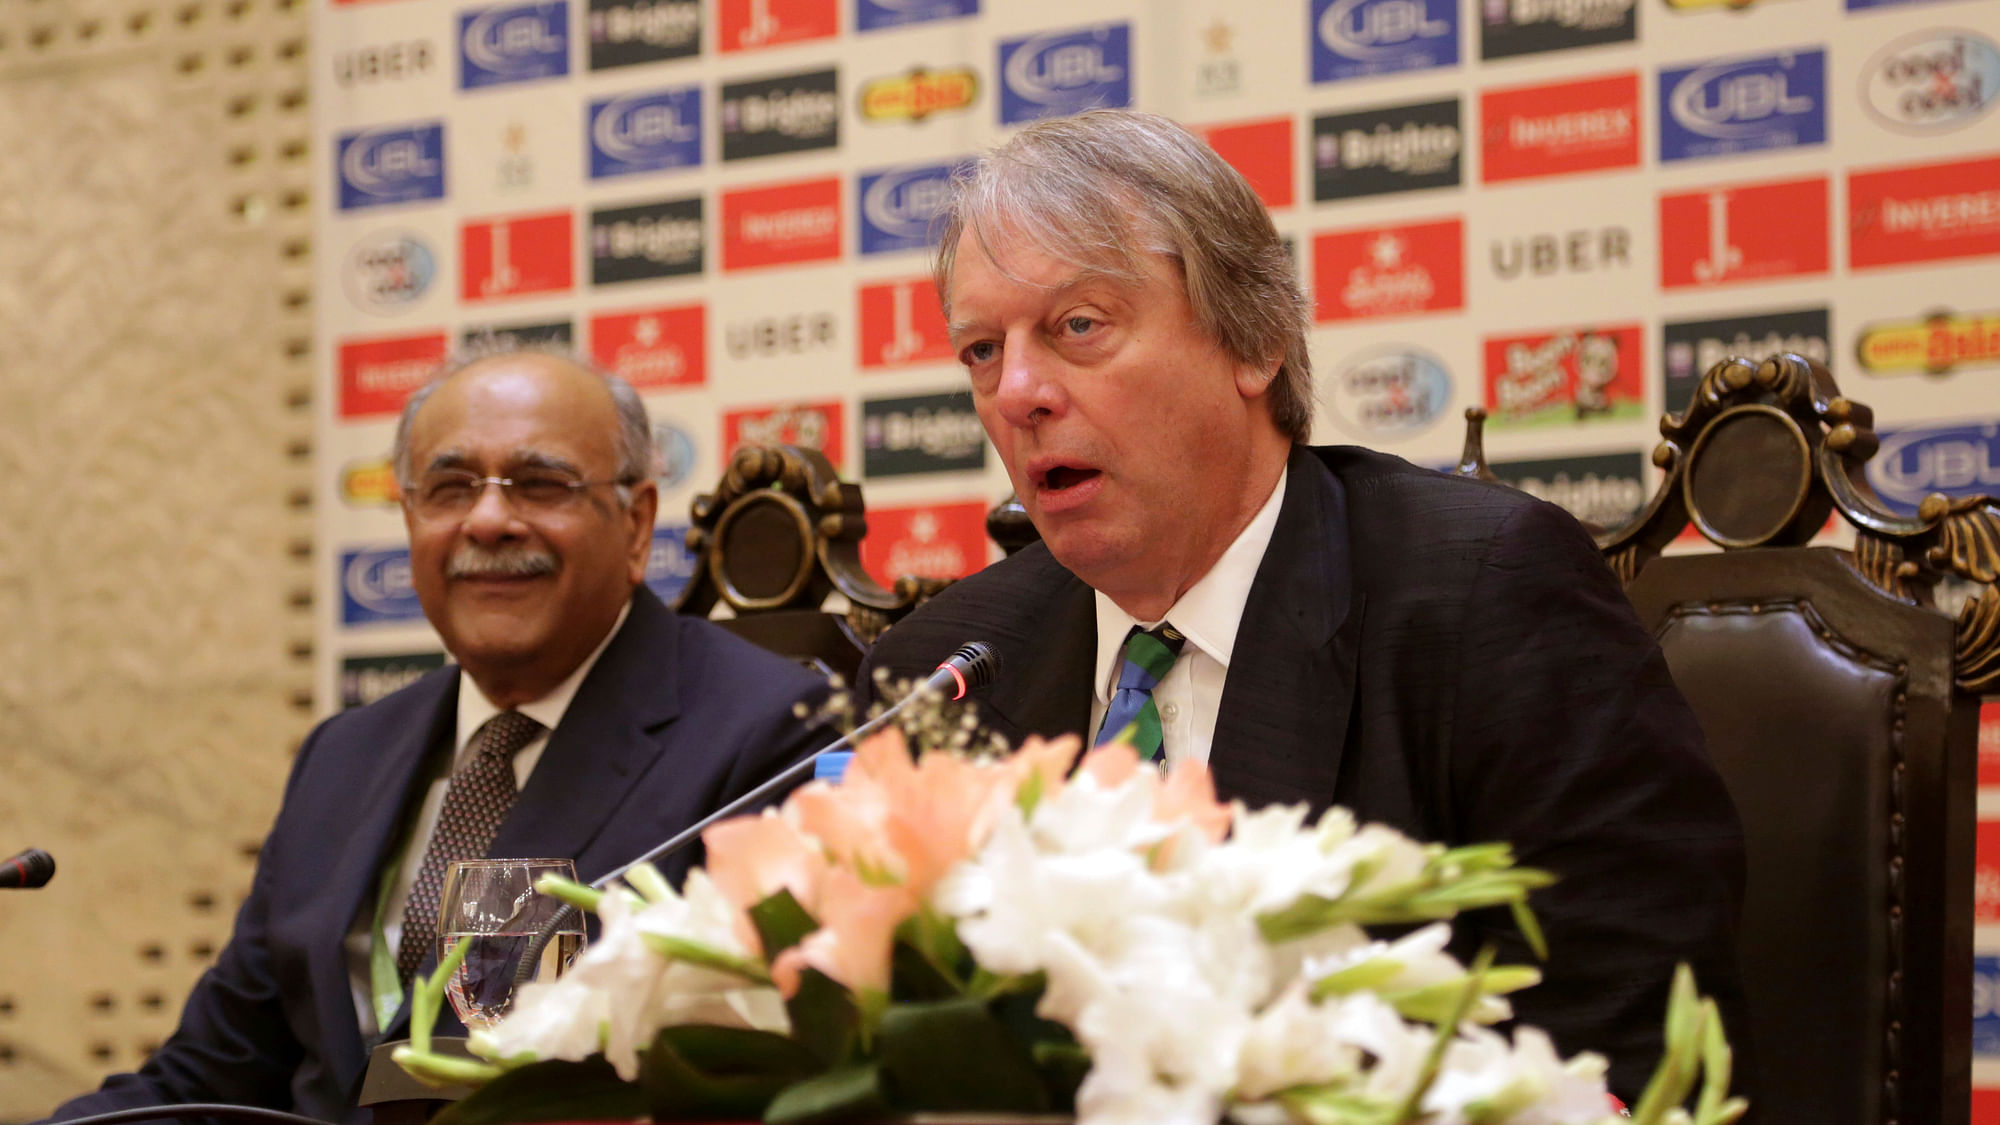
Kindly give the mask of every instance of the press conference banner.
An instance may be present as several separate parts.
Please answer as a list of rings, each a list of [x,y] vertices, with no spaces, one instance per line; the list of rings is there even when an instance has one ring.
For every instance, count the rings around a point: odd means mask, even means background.
[[[322,709],[370,701],[441,661],[417,605],[385,458],[398,408],[429,370],[468,339],[556,340],[630,379],[655,413],[663,502],[648,583],[671,596],[692,571],[683,541],[690,499],[713,485],[738,442],[784,440],[817,447],[866,490],[870,526],[863,557],[875,574],[961,575],[989,561],[982,514],[1008,487],[981,432],[926,275],[925,236],[952,167],[1035,119],[1105,104],[1161,111],[1203,132],[1263,196],[1313,297],[1318,441],[1363,443],[1438,467],[1456,461],[1466,405],[1491,410],[1487,448],[1501,476],[1602,524],[1623,520],[1649,491],[1657,415],[1686,405],[1699,373],[1721,356],[1794,349],[1829,362],[1847,393],[1874,406],[1884,441],[1871,473],[1884,498],[1908,511],[1928,492],[2000,492],[2000,10],[1987,0],[1180,0],[511,0],[315,0],[318,333],[319,689]],[[2000,957],[1981,960],[1980,1085],[2000,1088]],[[2000,956],[2000,854],[1981,849],[1981,947]]]

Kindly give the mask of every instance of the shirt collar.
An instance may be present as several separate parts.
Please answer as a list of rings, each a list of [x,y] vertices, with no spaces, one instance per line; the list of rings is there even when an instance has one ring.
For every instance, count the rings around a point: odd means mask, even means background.
[[[1275,528],[1290,474],[1287,466],[1261,509],[1239,534],[1215,565],[1181,596],[1161,620],[1170,620],[1192,645],[1227,670],[1250,591]],[[1126,638],[1133,626],[1150,629],[1160,622],[1141,622],[1125,612],[1103,592],[1094,592],[1097,638],[1095,693],[1098,704],[1106,704]]]
[[[541,698],[519,705],[515,710],[539,723],[551,733],[560,722],[581,684],[611,641],[619,632],[630,612],[631,604],[628,600],[604,638],[585,660],[561,683]],[[458,699],[456,756],[462,755],[470,740],[481,727],[501,710],[486,697],[469,675],[461,669]]]

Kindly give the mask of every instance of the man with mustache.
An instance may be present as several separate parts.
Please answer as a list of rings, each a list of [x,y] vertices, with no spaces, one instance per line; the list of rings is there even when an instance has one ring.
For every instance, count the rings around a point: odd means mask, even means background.
[[[1657,1058],[1673,966],[1687,960],[1730,1017],[1740,1011],[1731,935],[1743,880],[1740,829],[1694,719],[1593,543],[1563,511],[1508,488],[1447,476],[1360,447],[1307,445],[1313,420],[1307,305],[1288,252],[1251,187],[1203,142],[1173,122],[1149,114],[1102,110],[1031,124],[962,174],[944,216],[933,276],[977,410],[1042,541],[948,588],[879,639],[863,672],[917,678],[967,639],[993,643],[1006,670],[981,703],[980,718],[1007,738],[1075,732],[1099,741],[1127,732],[1145,754],[1207,762],[1223,799],[1343,806],[1419,838],[1450,844],[1509,841],[1522,863],[1555,871],[1563,881],[1533,899],[1551,950],[1543,984],[1516,995],[1516,1012],[1548,1030],[1565,1054],[1590,1049],[1610,1057],[1612,1090],[1635,1101]],[[1504,965],[1536,960],[1504,911],[1460,920],[1453,950],[1465,961],[1490,942]]]
[[[451,366],[409,400],[393,448],[416,590],[425,613],[456,662],[390,696],[323,722],[304,743],[230,943],[190,996],[177,1032],[144,1066],[59,1109],[56,1119],[173,1102],[215,1101],[291,1110],[332,1121],[351,1120],[370,1047],[407,1034],[410,979],[436,964],[437,900],[443,871],[453,859],[491,856],[572,858],[585,880],[617,867],[804,755],[818,736],[795,717],[794,704],[815,705],[826,686],[816,677],[701,620],[674,615],[643,584],[658,498],[646,409],[630,386],[556,353],[511,350]],[[684,851],[666,870],[676,883],[694,857]],[[447,1010],[440,1033],[464,1034]]]

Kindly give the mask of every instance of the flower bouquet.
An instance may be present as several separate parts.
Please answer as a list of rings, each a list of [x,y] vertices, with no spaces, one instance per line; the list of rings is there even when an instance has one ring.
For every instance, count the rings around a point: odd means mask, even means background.
[[[861,745],[841,784],[813,782],[764,815],[720,822],[703,835],[709,860],[677,891],[644,866],[605,892],[558,882],[544,888],[600,915],[603,933],[559,980],[525,985],[510,1017],[470,1039],[479,1060],[436,1056],[427,1047],[449,962],[419,992],[415,1039],[397,1057],[417,1077],[478,1088],[438,1120],[458,1125],[570,1119],[751,1120],[781,1125],[872,1121],[913,1112],[1058,1113],[1088,1124],[1392,1125],[1399,1122],[1558,1125],[1615,1119],[1597,1055],[1561,1060],[1542,1031],[1520,1026],[1507,1038],[1489,1027],[1511,1015],[1506,995],[1540,979],[1535,968],[1492,965],[1490,951],[1465,967],[1444,950],[1457,911],[1505,904],[1540,952],[1526,895],[1551,877],[1514,864],[1507,845],[1425,846],[1335,808],[1308,825],[1303,807],[1221,805],[1204,765],[1184,762],[1161,774],[1120,743],[1079,755],[1077,740],[1032,740],[1006,758],[936,750],[914,756],[893,729]],[[1726,1094],[1731,1060],[1712,1001],[1699,1000],[1683,968],[1667,1016],[1667,1055],[1633,1115],[1642,1123],[1729,1125],[1746,1107]],[[1371,924],[1409,930],[1390,942],[1370,938]]]

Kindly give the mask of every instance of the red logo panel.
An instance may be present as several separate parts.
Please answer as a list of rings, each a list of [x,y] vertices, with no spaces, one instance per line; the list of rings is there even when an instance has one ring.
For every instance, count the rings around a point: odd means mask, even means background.
[[[467,302],[567,290],[573,285],[572,216],[568,210],[549,214],[468,222],[462,230],[461,245],[462,278],[461,297]]]
[[[591,354],[596,363],[644,391],[702,386],[706,380],[705,305],[695,304],[596,316],[590,320]]]
[[[1497,426],[1531,425],[1643,416],[1644,392],[1641,326],[1632,324],[1566,329],[1519,336],[1488,338],[1485,342],[1487,401]]]
[[[819,450],[838,468],[844,463],[843,407],[839,400],[748,408],[725,412],[723,420],[722,458],[725,467],[738,446],[745,444],[789,444]],[[870,526],[874,528],[874,512],[869,512]]]
[[[1977,822],[1974,895],[1976,924],[2000,923],[2000,821],[1982,819]]]
[[[868,534],[860,541],[863,567],[885,587],[890,587],[902,575],[955,579],[982,569],[988,560],[985,527],[986,504],[978,500],[899,508],[871,509],[868,513]]]
[[[954,360],[947,326],[933,283],[927,278],[863,285],[859,291],[859,362],[863,369],[906,366]]]
[[[1487,183],[1640,165],[1639,97],[1637,73],[1627,73],[1575,82],[1487,91],[1481,97],[1483,179]]]
[[[1294,203],[1294,182],[1292,162],[1293,119],[1287,116],[1270,120],[1231,125],[1208,126],[1201,130],[1202,135],[1221,157],[1245,177],[1267,208],[1277,209],[1289,207]]]
[[[2000,157],[1849,174],[1850,266],[1857,268],[2000,254]]]
[[[718,14],[718,48],[723,52],[754,50],[775,45],[836,36],[838,29],[837,0],[720,0]]]
[[[2000,786],[2000,702],[1982,702],[1979,710],[1977,783],[1981,786]]]
[[[342,418],[358,418],[397,414],[409,396],[443,363],[448,349],[447,338],[442,332],[416,336],[343,341],[338,347],[339,411]]]
[[[839,258],[841,243],[840,184],[837,177],[767,187],[724,192],[722,204],[724,228],[723,262],[725,271]]]
[[[1423,223],[1322,233],[1315,240],[1313,249],[1317,320],[1321,322],[1373,317],[1406,315],[1463,308],[1463,220],[1458,218]]]
[[[1660,197],[1661,283],[1663,288],[1715,285],[1828,272],[1828,182],[1824,177],[1797,181],[1719,187]]]

